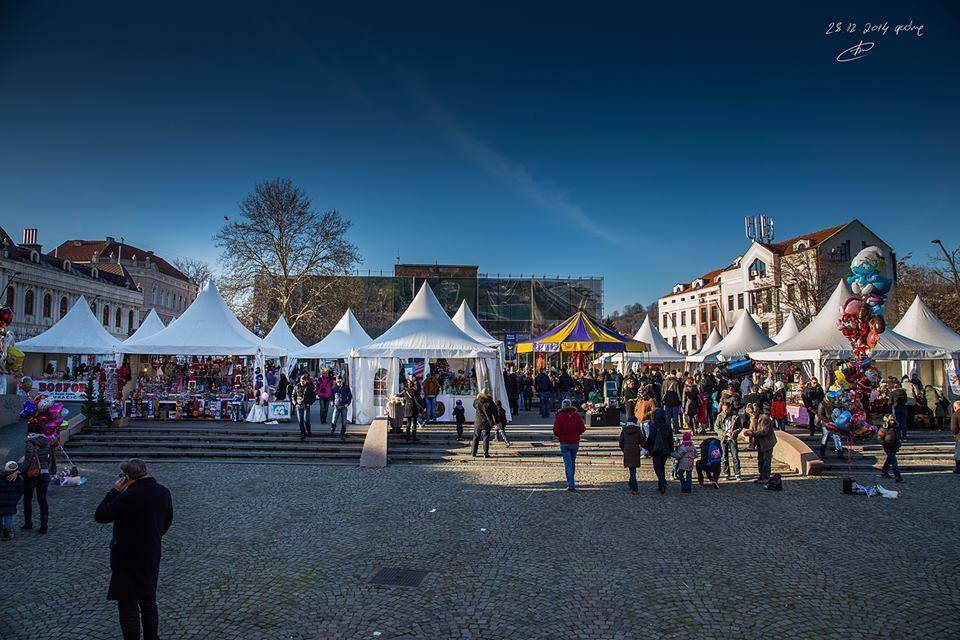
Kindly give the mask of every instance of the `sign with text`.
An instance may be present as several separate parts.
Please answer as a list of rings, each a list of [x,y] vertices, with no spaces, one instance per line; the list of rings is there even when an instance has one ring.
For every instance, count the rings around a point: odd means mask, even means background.
[[[43,380],[34,380],[34,388],[38,394],[45,394],[49,396],[53,399],[60,402],[81,402],[85,400],[87,393],[88,381]],[[95,380],[93,386],[93,395],[96,399],[97,391],[97,384]]]

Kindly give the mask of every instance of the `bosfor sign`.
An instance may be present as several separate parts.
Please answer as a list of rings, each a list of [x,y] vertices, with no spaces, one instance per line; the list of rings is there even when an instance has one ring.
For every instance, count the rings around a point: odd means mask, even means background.
[[[89,381],[40,380],[34,380],[34,387],[38,393],[45,394],[55,401],[66,402],[83,402],[86,398]],[[93,395],[97,396],[97,382],[93,381]]]

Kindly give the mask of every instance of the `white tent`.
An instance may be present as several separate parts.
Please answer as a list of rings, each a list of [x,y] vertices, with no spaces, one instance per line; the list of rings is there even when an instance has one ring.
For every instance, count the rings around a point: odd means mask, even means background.
[[[90,309],[85,297],[81,295],[71,308],[57,323],[35,337],[16,343],[16,347],[25,353],[95,355],[111,355],[119,350],[121,343],[102,326]]]
[[[929,370],[921,372],[919,363],[913,361],[904,363],[903,374],[921,373],[921,379],[936,386],[941,383],[947,397],[960,397],[960,379],[958,373],[960,366],[960,334],[956,333],[929,309],[918,296],[911,305],[894,329],[896,333],[921,342],[944,349],[948,358],[945,364],[945,370],[930,365]],[[936,380],[943,373],[942,380]]]
[[[799,361],[812,361],[814,365],[813,375],[821,379],[824,361],[837,360],[853,357],[849,341],[838,329],[837,322],[842,314],[842,304],[854,294],[844,280],[840,280],[835,290],[817,316],[795,336],[778,345],[760,350],[750,351],[750,357],[755,360],[776,362]],[[881,361],[939,359],[945,358],[943,350],[908,338],[888,329],[882,334],[871,356],[874,360]]]
[[[284,316],[280,315],[270,332],[262,340],[268,344],[281,349],[290,354],[304,350],[306,347],[294,334],[287,323]]]
[[[648,314],[641,326],[636,332],[633,338],[647,345],[647,350],[643,352],[631,353],[618,353],[609,357],[612,362],[619,363],[626,359],[627,363],[636,362],[640,363],[661,364],[685,361],[685,356],[670,345],[653,324]],[[716,341],[720,340],[719,333]]]
[[[470,309],[464,299],[452,319],[453,323],[466,334],[478,342],[487,346],[498,349],[502,346],[502,342],[491,335],[483,328]]]
[[[357,320],[352,311],[348,309],[328,335],[318,342],[310,347],[293,354],[298,359],[344,359],[348,358],[352,350],[370,344],[372,340]]]
[[[773,340],[776,344],[780,344],[800,333],[801,327],[793,312],[791,311],[785,320],[783,325],[777,334],[773,338]]]
[[[261,354],[268,356],[282,356],[286,354],[285,350],[265,343],[242,324],[230,310],[221,296],[214,282],[210,280],[180,317],[165,328],[152,335],[134,343],[121,345],[121,351],[128,353],[166,355],[226,355],[251,356]]]
[[[501,400],[509,415],[509,407],[497,350],[476,341],[458,328],[446,314],[430,287],[425,282],[410,305],[392,327],[368,345],[353,349],[350,355],[351,382],[357,423],[368,423],[382,413],[387,399],[397,393],[398,389],[401,361],[411,358],[450,358],[475,360],[478,387],[490,389],[494,398]]]
[[[690,358],[710,353],[716,345],[720,343],[723,337],[715,326],[709,334],[707,339],[696,353],[684,358],[687,361],[691,361]]]
[[[763,332],[750,313],[744,310],[729,332],[717,343],[708,349],[703,349],[699,352],[687,358],[687,362],[702,363],[716,363],[720,361],[729,361],[744,357],[753,351],[763,349],[774,345],[774,341]]]
[[[147,337],[151,336],[165,328],[163,322],[153,308],[141,324],[139,328],[129,337],[124,342],[125,346],[131,344]]]

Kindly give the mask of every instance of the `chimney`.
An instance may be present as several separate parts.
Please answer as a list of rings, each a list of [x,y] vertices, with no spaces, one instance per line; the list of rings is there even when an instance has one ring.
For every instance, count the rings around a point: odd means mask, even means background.
[[[29,249],[33,249],[41,253],[41,246],[38,242],[38,229],[34,228],[24,228],[23,231],[21,246]]]

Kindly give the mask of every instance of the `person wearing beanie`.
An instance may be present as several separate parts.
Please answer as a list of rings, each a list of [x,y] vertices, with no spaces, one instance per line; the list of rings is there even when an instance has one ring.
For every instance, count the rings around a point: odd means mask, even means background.
[[[658,479],[658,490],[662,496],[666,493],[667,483],[665,473],[665,462],[674,450],[673,432],[667,421],[667,413],[662,409],[656,409],[653,414],[653,419],[645,447],[653,459],[654,470]]]
[[[636,416],[631,415],[628,419],[627,424],[623,427],[619,436],[619,447],[623,454],[623,465],[629,472],[628,487],[632,493],[638,493],[638,486],[636,473],[641,463],[641,452],[646,443],[646,436],[638,424]]]
[[[455,419],[457,435],[457,441],[463,441],[463,432],[465,420],[465,409],[461,400],[457,399],[452,412]]]
[[[583,419],[569,399],[564,399],[554,421],[553,432],[560,442],[560,448],[563,461],[567,487],[567,491],[572,492],[576,490],[575,483],[576,457],[579,447],[580,437],[586,429]]]
[[[897,459],[897,453],[901,446],[901,442],[896,419],[891,413],[884,417],[882,426],[879,430],[877,435],[881,442],[886,456],[881,471],[881,475],[886,478],[890,478],[889,471],[892,470],[895,479],[898,483],[903,481],[901,476]]]
[[[0,539],[7,541],[12,538],[13,518],[17,513],[17,506],[23,494],[24,483],[20,473],[19,464],[14,461],[10,461],[5,464],[3,471],[0,475]]]
[[[691,493],[692,489],[692,472],[694,467],[697,454],[692,438],[692,434],[689,430],[683,433],[681,443],[671,455],[677,460],[677,468],[679,475],[681,487],[681,492],[687,493]]]

